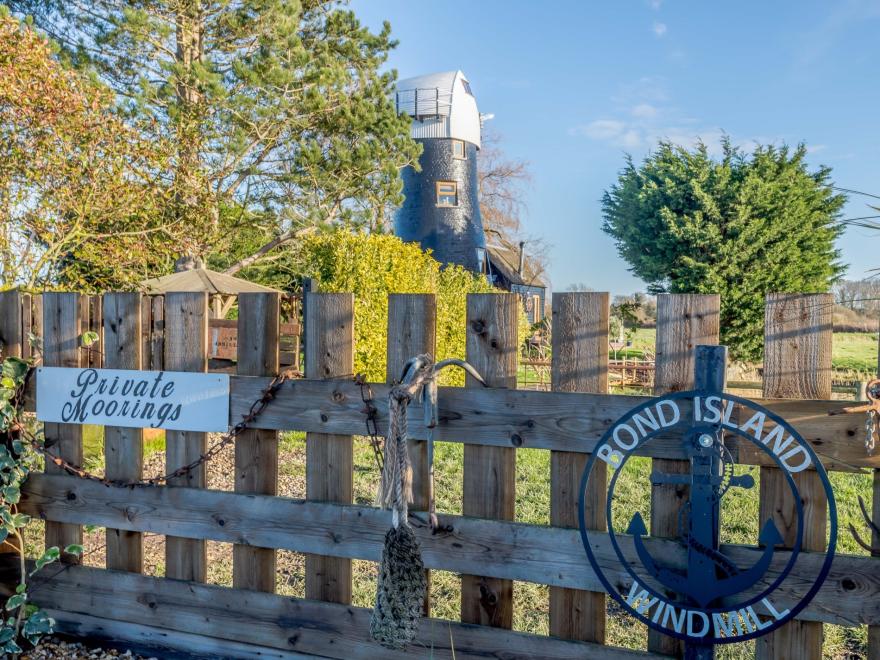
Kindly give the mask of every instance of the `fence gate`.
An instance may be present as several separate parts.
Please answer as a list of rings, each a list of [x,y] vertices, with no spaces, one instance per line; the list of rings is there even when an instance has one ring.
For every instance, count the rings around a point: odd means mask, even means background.
[[[586,460],[612,422],[647,398],[608,394],[608,293],[557,293],[553,299],[552,391],[516,391],[518,295],[470,294],[467,306],[467,356],[492,387],[440,388],[440,424],[433,434],[439,442],[464,443],[463,516],[438,512],[445,530],[432,535],[427,522],[427,473],[421,405],[410,410],[415,499],[410,520],[420,540],[426,568],[461,575],[461,622],[424,619],[415,645],[396,653],[369,640],[369,610],[352,606],[352,559],[378,561],[390,514],[373,507],[353,504],[353,436],[364,434],[365,419],[360,388],[353,382],[354,302],[352,295],[311,293],[306,302],[304,379],[288,381],[249,431],[235,443],[235,491],[207,490],[203,469],[163,486],[117,489],[49,469],[30,478],[23,495],[21,510],[46,521],[47,544],[79,542],[84,524],[107,528],[106,569],[80,566],[73,557],[33,593],[66,633],[207,657],[274,658],[600,658],[646,657],[644,652],[606,646],[606,590],[587,560],[576,523],[579,483]],[[169,294],[160,300],[116,292],[95,299],[73,293],[24,294],[14,291],[0,294],[0,336],[4,354],[30,355],[29,334],[41,336],[44,365],[206,372],[210,355],[208,305],[205,294]],[[873,470],[880,467],[880,456],[865,453],[863,416],[838,414],[846,404],[830,400],[831,299],[824,295],[784,294],[767,298],[764,405],[791,423],[821,456],[827,470]],[[880,657],[878,564],[871,557],[837,554],[823,588],[796,620],[758,643],[761,657],[820,658],[823,623],[871,626],[871,657]],[[679,391],[692,385],[694,345],[718,343],[719,297],[672,295],[658,299],[656,392]],[[279,369],[280,320],[278,294],[241,294],[237,332],[237,372],[230,377],[230,425],[239,421]],[[394,295],[389,302],[388,380],[395,378],[406,358],[435,348],[435,301],[432,295]],[[516,458],[523,448],[550,451],[550,526],[515,522]],[[791,501],[778,473],[758,452],[743,443],[731,445],[736,463],[760,466],[760,513],[772,517],[790,545]],[[306,500],[277,497],[279,431],[306,431]],[[143,434],[140,429],[105,427],[106,476],[118,479],[139,478],[143,472]],[[513,631],[515,581],[549,585],[549,637]],[[673,536],[686,485],[656,485],[651,494],[651,536]],[[809,526],[804,546],[820,558],[825,540],[825,505],[812,473],[798,478]],[[305,554],[305,600],[275,594],[275,561],[278,548]],[[206,584],[206,539],[234,544],[233,588]],[[170,470],[200,456],[208,441],[204,433],[182,430],[167,432],[166,464]],[[45,433],[67,460],[82,461],[82,426],[50,423]],[[143,533],[166,535],[165,578],[143,575]],[[647,452],[657,470],[671,474],[687,470],[676,444],[658,443]],[[600,541],[598,562],[620,592],[629,590],[632,581]],[[603,488],[587,492],[587,525],[601,534],[605,527]],[[373,383],[380,433],[386,428],[388,383]],[[678,642],[651,634],[648,655],[680,653]],[[87,329],[101,333],[100,353],[81,348],[80,338]]]

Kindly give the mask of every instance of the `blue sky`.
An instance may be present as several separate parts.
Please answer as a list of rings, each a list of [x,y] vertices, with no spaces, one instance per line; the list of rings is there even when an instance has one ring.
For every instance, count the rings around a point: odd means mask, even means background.
[[[534,179],[528,192],[526,232],[544,237],[551,245],[550,274],[554,289],[563,290],[574,282],[620,294],[642,289],[645,285],[630,272],[601,228],[601,195],[613,182],[627,152],[640,160],[662,136],[687,145],[699,137],[712,147],[724,132],[740,145],[762,142],[807,143],[812,163],[832,166],[836,185],[880,195],[880,78],[880,0],[812,0],[713,2],[670,0],[567,1],[483,0],[428,2],[421,0],[353,0],[352,7],[365,23],[376,28],[387,18],[399,43],[388,62],[402,77],[461,68],[470,80],[482,113],[494,113],[493,128],[502,134],[506,153],[528,161]],[[880,232],[850,228],[839,244],[849,277],[858,280],[880,264]],[[851,196],[846,217],[870,215],[867,197]]]

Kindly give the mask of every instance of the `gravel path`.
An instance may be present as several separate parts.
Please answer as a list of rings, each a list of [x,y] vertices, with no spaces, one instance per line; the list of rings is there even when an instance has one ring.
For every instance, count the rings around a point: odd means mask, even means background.
[[[133,654],[129,651],[121,652],[114,649],[91,648],[79,643],[65,642],[53,637],[47,637],[35,649],[26,653],[21,656],[22,660],[40,660],[63,659],[67,660],[88,659],[125,658],[133,660],[156,660],[158,659]]]

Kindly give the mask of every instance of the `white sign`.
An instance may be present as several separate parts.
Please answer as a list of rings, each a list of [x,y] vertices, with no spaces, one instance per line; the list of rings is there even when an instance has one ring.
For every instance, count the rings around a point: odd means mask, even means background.
[[[36,411],[38,420],[48,422],[208,432],[224,432],[228,430],[229,408],[229,376],[224,374],[79,368],[40,367],[37,371],[37,388]]]

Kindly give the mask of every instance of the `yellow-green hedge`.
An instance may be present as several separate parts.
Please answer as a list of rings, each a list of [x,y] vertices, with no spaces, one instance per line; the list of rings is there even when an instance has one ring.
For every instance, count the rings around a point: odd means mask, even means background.
[[[387,326],[388,293],[434,293],[437,297],[437,359],[465,358],[466,294],[497,291],[483,277],[475,275],[458,266],[441,267],[438,262],[416,244],[405,243],[393,235],[365,234],[338,231],[308,236],[303,246],[306,273],[318,280],[320,290],[328,292],[352,292],[355,296],[355,370],[366,374],[370,381],[384,381],[386,374]],[[448,370],[443,377],[444,384],[463,384],[463,377],[459,370]]]

